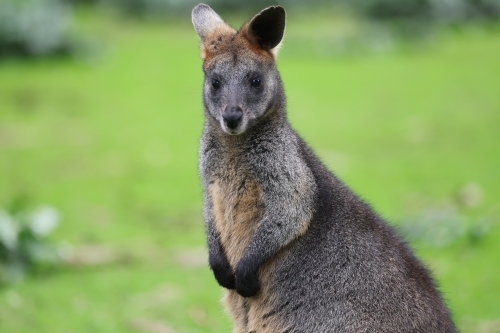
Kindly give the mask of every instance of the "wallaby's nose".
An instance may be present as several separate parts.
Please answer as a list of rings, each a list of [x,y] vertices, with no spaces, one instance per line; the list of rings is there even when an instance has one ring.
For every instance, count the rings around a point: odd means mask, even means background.
[[[222,117],[225,123],[229,129],[233,130],[237,128],[242,118],[243,114],[240,108],[230,108],[230,109],[223,113]]]

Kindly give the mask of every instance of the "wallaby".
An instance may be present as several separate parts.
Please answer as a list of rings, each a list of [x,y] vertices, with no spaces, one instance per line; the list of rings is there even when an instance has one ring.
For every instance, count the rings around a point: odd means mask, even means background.
[[[276,65],[276,59],[285,28],[286,14],[281,6],[273,6],[263,10],[237,31],[227,24],[208,5],[200,4],[192,11],[192,21],[201,40],[204,78],[203,95],[205,122],[200,151],[200,165],[205,201],[204,211],[209,249],[209,264],[219,284],[226,289],[224,301],[233,320],[235,333],[335,332],[350,333],[371,332],[419,332],[432,333],[457,332],[450,314],[425,267],[418,261],[404,241],[367,205],[329,171],[291,127],[287,119],[284,89]]]

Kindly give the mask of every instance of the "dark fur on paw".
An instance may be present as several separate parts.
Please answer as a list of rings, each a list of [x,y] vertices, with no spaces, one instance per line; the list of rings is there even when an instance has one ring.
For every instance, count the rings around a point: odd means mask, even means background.
[[[256,267],[247,261],[241,260],[238,264],[236,268],[236,289],[239,294],[244,297],[248,297],[255,296],[260,290],[260,284],[258,274],[258,267]]]
[[[210,266],[218,283],[223,287],[227,289],[235,289],[235,276],[232,269],[227,261],[228,260],[222,260],[210,260]]]

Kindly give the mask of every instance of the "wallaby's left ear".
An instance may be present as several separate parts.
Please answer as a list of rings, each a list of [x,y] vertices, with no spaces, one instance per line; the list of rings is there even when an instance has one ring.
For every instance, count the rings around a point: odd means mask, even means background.
[[[263,49],[271,52],[276,55],[284,34],[286,22],[286,14],[284,8],[280,6],[272,6],[263,10],[251,19],[244,28],[244,32],[247,38],[258,45]]]

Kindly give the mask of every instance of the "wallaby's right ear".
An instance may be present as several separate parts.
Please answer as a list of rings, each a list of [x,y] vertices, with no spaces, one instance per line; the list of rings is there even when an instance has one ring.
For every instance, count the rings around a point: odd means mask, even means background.
[[[199,4],[192,10],[192,22],[196,31],[200,38],[203,44],[207,38],[209,36],[216,31],[221,28],[225,28],[229,27],[215,11],[207,5],[203,4]]]
[[[250,41],[256,43],[259,47],[272,53],[273,53],[276,58],[285,31],[286,19],[286,13],[283,7],[279,6],[272,6],[263,10],[249,21],[242,29],[243,32]]]

